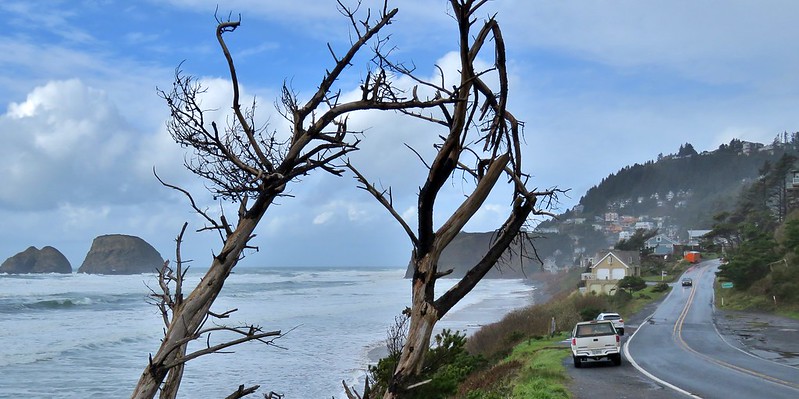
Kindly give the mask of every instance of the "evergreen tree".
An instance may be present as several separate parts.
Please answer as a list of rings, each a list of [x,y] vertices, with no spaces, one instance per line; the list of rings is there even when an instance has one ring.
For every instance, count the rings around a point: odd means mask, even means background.
[[[698,154],[694,148],[690,143],[686,143],[685,145],[681,145],[679,149],[679,151],[677,155],[681,157],[688,156],[698,155]]]
[[[636,251],[643,252],[645,249],[645,242],[659,233],[657,229],[650,230],[642,229],[637,229],[633,235],[629,238],[620,240],[614,247],[615,249],[625,251]]]

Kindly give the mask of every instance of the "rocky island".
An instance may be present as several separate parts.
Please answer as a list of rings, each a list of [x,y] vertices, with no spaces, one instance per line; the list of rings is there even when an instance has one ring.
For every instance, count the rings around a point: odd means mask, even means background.
[[[45,246],[40,250],[32,246],[23,251],[13,256],[4,261],[0,266],[0,273],[19,274],[42,273],[72,273],[72,268],[66,257],[59,251],[53,247],[49,246]]]
[[[158,251],[148,243],[139,237],[119,234],[97,236],[93,241],[91,247],[77,273],[98,274],[130,274],[151,273],[162,268],[164,260]]]

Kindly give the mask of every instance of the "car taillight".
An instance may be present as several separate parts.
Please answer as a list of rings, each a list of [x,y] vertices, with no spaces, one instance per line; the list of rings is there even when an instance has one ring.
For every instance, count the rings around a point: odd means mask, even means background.
[[[576,346],[576,338],[573,338],[572,341],[572,345]]]
[[[620,341],[620,337],[617,333],[616,338],[616,342],[619,343]]]
[[[623,323],[625,321],[621,318],[620,317],[619,322]]]

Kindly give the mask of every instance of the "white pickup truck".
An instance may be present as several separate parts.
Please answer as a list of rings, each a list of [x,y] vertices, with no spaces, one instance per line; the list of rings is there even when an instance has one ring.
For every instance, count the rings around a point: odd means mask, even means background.
[[[611,321],[594,321],[581,322],[577,323],[572,331],[571,348],[575,368],[580,368],[584,360],[590,359],[597,360],[604,358],[611,360],[615,366],[621,365],[621,350],[620,337],[617,332]]]

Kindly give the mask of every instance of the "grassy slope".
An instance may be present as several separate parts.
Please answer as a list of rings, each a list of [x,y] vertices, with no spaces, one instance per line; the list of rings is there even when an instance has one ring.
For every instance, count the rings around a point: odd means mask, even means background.
[[[767,312],[799,320],[799,308],[796,304],[790,303],[782,303],[761,295],[754,295],[749,292],[732,289],[721,288],[721,283],[717,280],[715,283],[715,303],[717,307],[727,310],[749,311],[760,312]]]
[[[511,382],[511,398],[528,398],[551,399],[570,398],[571,394],[566,388],[568,377],[563,365],[563,359],[569,355],[568,348],[559,343],[568,337],[564,332],[553,338],[540,341],[531,340],[516,346],[507,360],[516,360],[522,365],[516,376]]]
[[[568,388],[569,378],[563,366],[563,360],[571,355],[563,341],[568,338],[572,324],[582,307],[611,306],[606,302],[609,298],[592,295],[582,296],[573,291],[570,295],[557,296],[545,304],[530,307],[513,313],[501,321],[479,331],[470,340],[471,351],[478,353],[493,361],[492,366],[471,375],[461,386],[457,397],[473,399],[523,398],[530,399],[549,399],[572,398]],[[628,317],[638,312],[646,305],[658,300],[669,291],[657,292],[651,286],[633,294],[633,299],[615,308],[619,313]],[[530,320],[550,320],[553,316],[558,320],[567,320],[556,335],[548,338],[545,323],[534,323]]]

